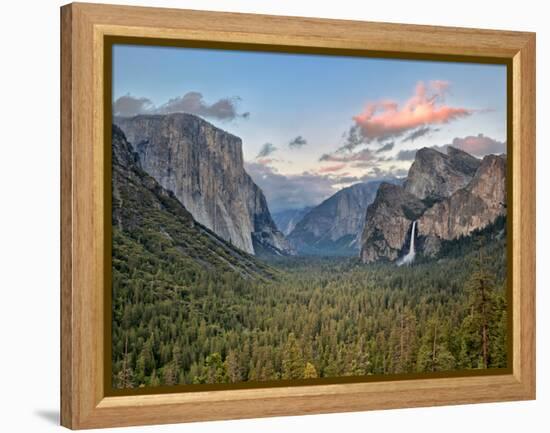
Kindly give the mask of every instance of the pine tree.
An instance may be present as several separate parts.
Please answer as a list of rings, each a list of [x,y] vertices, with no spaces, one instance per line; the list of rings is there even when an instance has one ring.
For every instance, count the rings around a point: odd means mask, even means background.
[[[348,353],[346,357],[346,364],[347,366],[344,375],[349,376],[362,376],[367,374],[370,366],[369,355],[367,347],[364,336],[361,336],[358,342],[354,345],[349,347]]]
[[[242,372],[238,356],[236,351],[230,350],[226,358],[225,363],[225,367],[227,372],[227,376],[230,383],[237,383],[242,381]]]
[[[163,368],[163,381],[165,385],[174,385],[178,383],[178,376],[179,378],[178,371],[176,365],[174,361],[172,361]]]
[[[140,384],[144,383],[146,379],[151,373],[155,367],[155,362],[153,353],[152,349],[153,343],[153,336],[151,336],[145,343],[137,359],[136,366],[137,379]]]
[[[507,349],[508,317],[506,310],[506,301],[504,296],[500,295],[496,297],[496,303],[498,304],[495,309],[495,313],[493,319],[492,331],[490,335],[490,358],[491,360],[490,367],[501,368],[507,366],[507,357],[508,353]]]
[[[267,359],[262,367],[258,376],[258,380],[263,381],[279,379],[279,376],[275,371],[272,360],[271,359]]]
[[[318,377],[318,375],[314,365],[309,362],[307,362],[303,373],[303,378],[307,379],[316,378]]]
[[[226,380],[226,372],[225,367],[222,361],[220,353],[213,353],[207,357],[205,361],[206,375],[206,383],[214,384],[215,383],[224,383]]]
[[[156,369],[152,371],[150,382],[150,386],[155,387],[160,386],[161,383],[160,380],[157,375]]]
[[[173,376],[172,380],[174,384],[179,382],[179,376],[182,366],[182,355],[181,350],[179,344],[176,343],[173,348],[172,353],[172,371]]]
[[[399,357],[395,367],[395,373],[402,373],[412,370],[413,354],[415,349],[416,337],[416,319],[415,317],[408,308],[401,308],[399,316]]]
[[[133,376],[133,372],[131,368],[131,362],[130,356],[128,353],[128,336],[126,335],[124,352],[121,370],[119,372],[117,375],[117,387],[122,389],[133,388],[133,382],[134,378]]]
[[[417,364],[417,371],[422,372],[426,372],[447,371],[453,369],[455,364],[455,360],[448,348],[447,339],[447,333],[438,317],[434,316],[427,322],[427,328],[423,337],[418,351]]]
[[[295,337],[294,333],[290,333],[284,348],[283,361],[283,379],[299,379],[303,378],[304,370],[304,365],[305,365],[301,350]]]
[[[468,282],[466,286],[469,296],[468,308],[469,314],[464,320],[462,327],[463,335],[463,339],[461,355],[462,360],[466,367],[475,368],[488,368],[491,362],[491,342],[495,338],[490,334],[497,333],[495,317],[496,307],[495,309],[494,276],[489,273],[483,249],[480,247],[475,263],[475,270]]]

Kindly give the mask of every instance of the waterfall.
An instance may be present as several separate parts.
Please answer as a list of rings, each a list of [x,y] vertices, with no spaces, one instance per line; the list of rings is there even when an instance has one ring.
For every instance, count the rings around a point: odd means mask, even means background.
[[[398,266],[405,265],[403,264],[409,265],[414,261],[415,255],[415,239],[416,225],[416,221],[414,221],[411,228],[411,233],[409,251],[406,255],[401,258],[397,263]]]

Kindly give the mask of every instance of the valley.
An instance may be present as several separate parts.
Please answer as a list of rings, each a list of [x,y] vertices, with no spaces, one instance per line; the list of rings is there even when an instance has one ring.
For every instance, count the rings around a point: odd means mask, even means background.
[[[473,276],[480,272],[478,254],[473,245],[447,245],[445,258],[436,263],[422,257],[415,266],[396,267],[390,264],[364,265],[356,258],[284,257],[274,258],[269,264],[280,271],[276,277],[266,281],[240,278],[230,273],[213,273],[203,270],[188,279],[175,278],[162,265],[157,273],[140,272],[115,294],[113,382],[117,386],[158,385],[262,381],[445,371],[505,367],[507,348],[506,286],[504,241],[497,236],[501,228],[495,228],[481,234],[490,240],[482,258],[481,271],[492,277],[488,305],[490,330],[489,355],[486,366],[480,355],[483,343],[478,329],[482,318],[478,310]],[[139,296],[133,288],[136,280],[148,289]]]

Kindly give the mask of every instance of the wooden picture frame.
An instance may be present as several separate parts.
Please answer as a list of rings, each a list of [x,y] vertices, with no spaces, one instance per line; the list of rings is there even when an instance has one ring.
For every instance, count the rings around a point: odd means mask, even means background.
[[[61,8],[61,418],[61,425],[74,429],[353,411],[425,406],[535,399],[535,37],[533,33],[302,18],[74,3]],[[104,146],[104,69],[106,37],[132,37],[253,45],[260,49],[305,52],[336,51],[416,58],[456,56],[466,59],[497,59],[511,66],[508,95],[511,100],[509,135],[513,152],[509,185],[513,200],[507,211],[512,215],[512,257],[508,260],[512,270],[512,366],[508,374],[376,381],[372,382],[140,395],[106,396],[104,377],[105,329],[104,290],[106,266],[104,242],[106,224],[111,224],[104,184],[107,157]]]

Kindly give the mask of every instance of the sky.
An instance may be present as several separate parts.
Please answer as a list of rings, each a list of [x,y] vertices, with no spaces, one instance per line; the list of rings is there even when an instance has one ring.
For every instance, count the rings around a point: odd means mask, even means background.
[[[371,58],[145,46],[115,45],[113,49],[113,114],[124,116],[151,113],[190,112],[241,138],[246,170],[264,191],[271,211],[316,205],[342,188],[363,181],[406,176],[418,148],[435,147],[444,152],[448,144],[480,157],[492,153],[504,153],[506,138],[506,67],[499,65]]]

